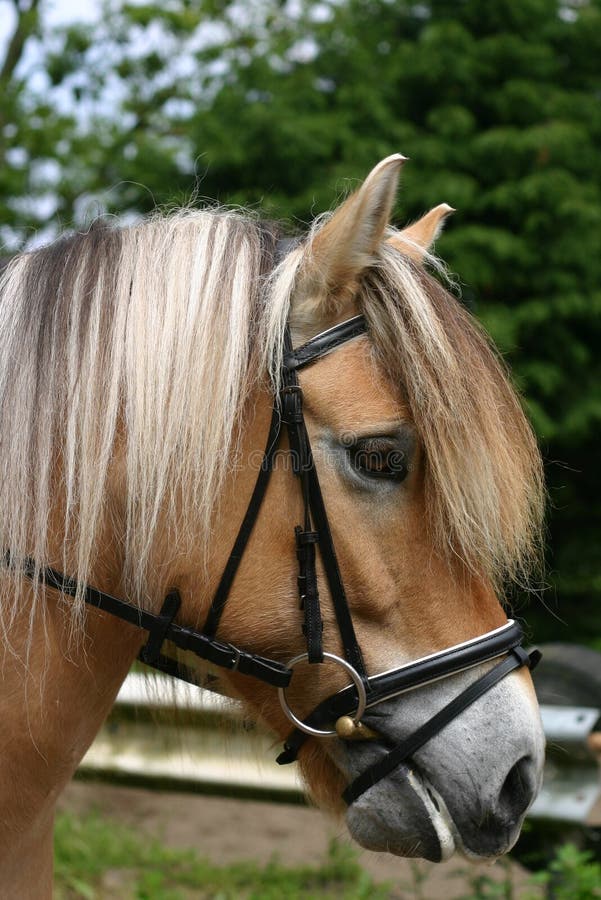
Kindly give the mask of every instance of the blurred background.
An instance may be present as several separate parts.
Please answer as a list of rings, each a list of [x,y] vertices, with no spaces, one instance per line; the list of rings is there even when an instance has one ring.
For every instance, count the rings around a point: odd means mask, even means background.
[[[0,0],[0,253],[6,255],[47,242],[64,229],[83,228],[98,215],[118,215],[124,222],[156,208],[214,200],[258,209],[297,230],[334,203],[381,158],[399,150],[412,160],[404,169],[395,220],[401,225],[444,200],[457,210],[436,248],[458,278],[464,300],[489,330],[510,365],[544,451],[549,493],[546,578],[537,596],[513,598],[534,642],[574,642],[601,651],[601,46],[601,0],[287,0],[165,0],[156,3],[118,0]]]

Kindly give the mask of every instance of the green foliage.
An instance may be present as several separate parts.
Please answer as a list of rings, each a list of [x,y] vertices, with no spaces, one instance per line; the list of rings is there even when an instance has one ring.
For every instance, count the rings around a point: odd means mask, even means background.
[[[532,879],[533,883],[546,886],[553,900],[593,900],[601,897],[601,863],[594,860],[592,853],[579,851],[576,846],[568,844],[558,849],[556,857],[549,867],[548,871],[539,874]]]
[[[305,866],[290,867],[282,865],[275,859],[263,866],[250,862],[237,862],[228,866],[215,865],[197,855],[194,851],[168,848],[155,839],[95,814],[79,818],[64,812],[58,816],[55,831],[55,895],[58,900],[93,900],[105,896],[117,896],[123,900],[182,900],[189,897],[225,900],[314,900],[318,898],[339,897],[349,900],[389,900],[402,897],[420,900],[430,897],[427,867],[412,863],[413,883],[399,885],[377,884],[361,869],[353,850],[332,840],[326,858]],[[508,860],[503,861],[495,877],[462,865],[450,876],[461,878],[469,887],[463,900],[529,900],[538,900],[544,890],[556,900],[594,900],[601,897],[601,863],[570,843],[560,847],[546,870],[531,876],[518,889]]]
[[[502,879],[495,878],[488,874],[474,874],[465,870],[461,872],[468,882],[470,892],[458,900],[518,900],[518,896],[523,900],[528,900],[522,894],[518,895],[515,890],[508,860],[503,860],[501,864],[504,869],[504,875]],[[534,896],[529,899],[534,900]]]
[[[274,860],[263,866],[243,861],[223,868],[199,857],[195,852],[166,848],[157,841],[93,814],[81,819],[68,814],[58,816],[55,832],[55,895],[58,900],[95,900],[109,893],[125,900],[183,900],[188,897],[228,900],[308,900],[312,898],[343,897],[347,900],[385,900],[391,895],[387,885],[376,885],[360,867],[353,851],[333,840],[326,857],[315,864],[300,867],[284,867]]]
[[[267,0],[242,5],[222,0],[133,3],[106,0],[99,23],[49,30],[41,17],[46,4],[41,0],[22,14],[0,80],[0,233],[10,250],[26,240],[34,230],[55,229],[58,224],[81,225],[98,212],[139,213],[158,205],[210,197],[223,202],[261,207],[267,214],[303,223],[332,205],[334,190],[342,194],[381,157],[400,150],[411,157],[398,206],[399,223],[444,200],[459,210],[440,241],[440,253],[464,281],[463,294],[491,330],[515,374],[548,460],[550,507],[547,604],[554,608],[558,596],[563,625],[543,611],[533,614],[536,637],[591,641],[601,629],[601,492],[598,458],[601,430],[601,145],[601,1],[560,0],[425,0],[300,0],[296,4]],[[28,69],[22,47],[37,47],[37,63]]]

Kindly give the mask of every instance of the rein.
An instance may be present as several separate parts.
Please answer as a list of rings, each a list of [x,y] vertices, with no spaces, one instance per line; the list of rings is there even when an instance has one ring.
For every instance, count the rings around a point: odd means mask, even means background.
[[[297,349],[293,348],[289,327],[286,327],[280,396],[275,399],[263,460],[249,503],[201,632],[175,623],[182,599],[176,589],[168,593],[158,615],[90,586],[79,588],[77,582],[52,568],[40,569],[32,559],[17,560],[6,552],[4,564],[68,596],[82,595],[85,603],[148,632],[148,639],[139,654],[140,661],[171,676],[196,684],[193,671],[162,652],[165,641],[216,666],[261,680],[278,689],[283,711],[295,726],[277,760],[281,764],[292,762],[309,736],[325,737],[335,735],[344,740],[378,737],[360,722],[365,710],[401,694],[481,664],[504,657],[407,738],[395,746],[351,783],[342,796],[348,805],[410,757],[442,728],[511,672],[525,665],[532,669],[541,658],[537,649],[528,654],[521,646],[523,635],[520,625],[509,619],[504,625],[475,638],[385,672],[368,676],[353,624],[304,419],[298,371],[367,331],[365,319],[358,315],[314,337]],[[303,524],[295,526],[299,601],[304,614],[303,630],[307,651],[284,664],[239,648],[216,637],[221,617],[267,490],[283,425],[287,431],[294,474],[298,477],[304,504]],[[303,721],[288,706],[285,693],[297,663],[320,664],[327,660],[339,664],[351,678],[351,684],[320,703]],[[344,658],[323,651],[323,627],[316,570],[316,551],[318,547],[342,642]]]

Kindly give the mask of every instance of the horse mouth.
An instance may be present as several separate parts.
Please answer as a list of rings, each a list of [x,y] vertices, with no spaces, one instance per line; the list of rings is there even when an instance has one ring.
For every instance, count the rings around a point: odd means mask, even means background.
[[[440,862],[448,860],[455,852],[463,849],[462,843],[456,827],[443,799],[412,759],[408,768],[407,779],[415,793],[420,797],[432,826],[436,833],[440,848]]]
[[[385,778],[375,783],[351,803],[347,811],[347,824],[352,837],[366,849],[389,852],[404,857],[422,857],[434,862],[444,862],[456,853],[469,861],[494,861],[508,851],[518,837],[519,826],[512,840],[508,828],[494,828],[489,837],[484,818],[474,836],[472,819],[468,816],[463,824],[468,830],[463,833],[462,818],[456,819],[450,797],[449,805],[414,757],[410,757],[401,763]],[[394,744],[382,734],[381,740],[350,746],[347,761],[351,762],[352,768],[360,770],[382,758]]]
[[[396,855],[408,857],[422,857],[435,862],[446,861],[457,851],[463,852],[463,844],[444,800],[414,759],[410,758],[406,763],[401,763],[390,776],[371,787],[349,806],[346,819],[351,835],[360,845],[370,850],[391,852]],[[363,768],[367,758],[371,762],[391,748],[391,742],[382,735],[382,740],[347,744],[348,758],[353,770]]]

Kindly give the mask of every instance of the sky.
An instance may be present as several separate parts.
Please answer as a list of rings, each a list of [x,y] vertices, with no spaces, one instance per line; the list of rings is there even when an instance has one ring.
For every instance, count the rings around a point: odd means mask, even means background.
[[[53,25],[78,21],[92,21],[97,14],[99,7],[99,0],[42,0],[41,13],[46,23]],[[6,44],[14,28],[15,21],[14,0],[0,0],[0,58],[3,56]]]
[[[100,0],[41,0],[41,12],[45,25],[53,26],[71,22],[91,22],[97,17],[100,7]],[[0,0],[0,60],[3,60],[7,44],[14,30],[16,17],[13,0]],[[10,229],[0,227],[0,248],[10,251],[21,248],[21,236],[11,233]],[[54,237],[54,227],[40,230],[27,241],[28,248],[45,243]],[[29,68],[32,62],[35,63],[38,51],[34,43],[30,41],[27,45],[23,61],[25,68]],[[44,212],[44,204],[49,204],[49,210],[51,214],[54,201],[50,191],[46,196],[35,199],[36,207]]]

